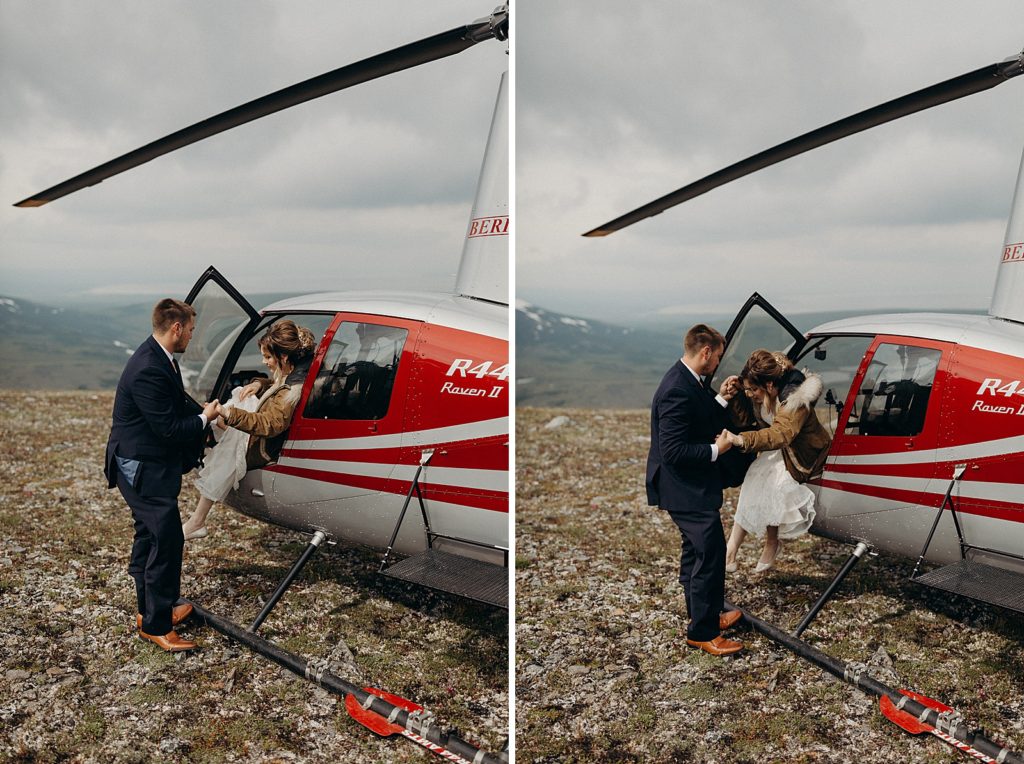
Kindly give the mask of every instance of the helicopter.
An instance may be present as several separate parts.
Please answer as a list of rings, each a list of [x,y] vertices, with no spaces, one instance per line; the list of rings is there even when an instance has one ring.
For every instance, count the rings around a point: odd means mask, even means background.
[[[324,544],[343,540],[386,550],[378,572],[393,579],[446,592],[497,608],[508,609],[509,562],[508,153],[509,112],[507,73],[500,78],[484,159],[452,292],[331,291],[285,299],[257,309],[212,265],[203,273],[185,299],[198,312],[192,340],[179,362],[186,391],[196,400],[228,400],[233,389],[261,375],[259,337],[269,325],[286,317],[311,330],[317,340],[312,362],[280,453],[269,465],[248,472],[224,502],[245,515],[313,537],[253,624],[245,629],[194,604],[197,615],[218,630],[355,703],[349,714],[381,735],[400,734],[452,761],[503,761],[440,729],[418,705],[371,688],[358,688],[266,642],[255,633],[314,552]],[[483,41],[508,39],[509,7],[501,4],[485,17],[276,91],[161,138],[18,202],[17,207],[39,207],[211,136],[324,95],[460,53]]]
[[[821,474],[808,481],[818,509],[810,532],[857,547],[798,627],[790,634],[744,611],[748,623],[766,636],[842,679],[878,696],[883,714],[914,735],[929,731],[981,761],[1023,761],[1021,756],[975,733],[947,706],[920,695],[889,688],[799,639],[848,573],[868,550],[875,549],[916,560],[912,581],[1019,613],[1024,612],[1024,413],[1024,161],[1023,157],[987,316],[934,313],[872,315],[831,321],[801,333],[771,302],[755,292],[737,314],[726,335],[726,349],[709,390],[737,372],[756,348],[784,349],[795,365],[820,375],[825,390],[814,412],[833,438]],[[849,116],[762,151],[634,209],[582,234],[588,237],[604,237],[763,168],[878,125],[1001,85],[1024,72],[1023,52]]]

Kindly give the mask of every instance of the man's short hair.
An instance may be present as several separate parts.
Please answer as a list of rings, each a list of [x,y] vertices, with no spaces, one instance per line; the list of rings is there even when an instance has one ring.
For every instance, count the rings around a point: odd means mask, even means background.
[[[175,322],[180,322],[183,326],[187,325],[188,321],[196,315],[195,309],[187,303],[171,298],[164,298],[155,305],[152,315],[152,324],[154,332],[159,333],[167,332]]]
[[[697,354],[704,346],[710,346],[714,351],[725,346],[725,337],[715,329],[705,324],[697,324],[689,329],[684,338],[684,351],[688,354]]]

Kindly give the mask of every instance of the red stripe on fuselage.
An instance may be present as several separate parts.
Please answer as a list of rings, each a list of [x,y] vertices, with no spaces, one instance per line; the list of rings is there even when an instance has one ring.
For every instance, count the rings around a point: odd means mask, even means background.
[[[436,467],[494,470],[508,470],[506,439],[502,437],[499,441],[452,444],[368,449],[346,449],[286,448],[282,450],[282,457],[288,457],[328,461],[357,462],[388,464],[419,465],[423,451],[432,449],[436,452],[430,463]]]
[[[844,492],[895,501],[899,506],[891,509],[913,506],[938,508],[942,503],[945,494],[924,493],[919,491],[855,484],[825,478],[814,482],[824,487]],[[954,497],[956,512],[981,516],[1018,523],[1024,523],[1024,504],[968,497]]]
[[[874,475],[883,477],[930,478],[937,476],[943,478],[951,478],[957,466],[965,463],[969,465],[967,476],[968,480],[972,478],[974,468],[980,468],[986,479],[976,478],[970,482],[985,483],[1001,483],[1020,484],[1024,490],[1024,468],[1019,454],[1005,456],[937,462],[915,463],[891,463],[879,464],[831,463],[827,465],[827,473]]]
[[[350,486],[399,495],[405,495],[410,488],[412,482],[388,478],[332,472],[280,465],[280,464],[266,466],[266,470],[321,482]],[[421,485],[420,489],[424,499],[460,505],[478,509],[508,513],[508,492],[479,489],[467,489],[454,486],[445,486],[444,485]]]

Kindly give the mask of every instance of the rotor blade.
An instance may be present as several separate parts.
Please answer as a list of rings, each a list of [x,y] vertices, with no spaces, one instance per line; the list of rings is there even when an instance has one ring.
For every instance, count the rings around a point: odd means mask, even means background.
[[[477,21],[365,59],[269,94],[187,127],[87,171],[17,203],[17,207],[37,207],[89,186],[173,151],[251,121],[319,97],[383,76],[456,54],[490,37],[503,38],[502,20],[507,25],[507,19],[491,17]]]
[[[582,234],[587,237],[605,236],[746,175],[826,144],[913,113],[991,88],[1024,72],[1024,54],[1015,58],[988,66],[901,97],[850,116],[802,135],[740,161]]]

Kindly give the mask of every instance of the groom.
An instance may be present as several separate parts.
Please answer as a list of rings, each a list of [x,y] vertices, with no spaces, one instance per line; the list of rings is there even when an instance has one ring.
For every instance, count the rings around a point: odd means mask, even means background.
[[[109,488],[117,486],[132,512],[135,534],[128,572],[135,579],[138,613],[136,620],[139,636],[173,653],[196,648],[196,643],[180,639],[172,628],[191,614],[191,604],[174,605],[180,595],[183,537],[177,501],[183,474],[195,466],[207,423],[217,418],[217,400],[202,409],[185,393],[179,368],[173,354],[186,350],[194,328],[195,310],[189,304],[169,298],[157,302],[152,315],[153,333],[135,352],[123,370],[117,387],[104,466]]]
[[[723,501],[723,479],[720,469],[722,458],[731,447],[731,442],[722,432],[728,425],[726,403],[737,391],[736,379],[731,377],[724,382],[719,396],[715,396],[705,388],[704,381],[716,372],[724,351],[725,339],[717,330],[699,323],[687,332],[684,339],[684,355],[665,375],[654,397],[651,412],[651,445],[647,463],[646,484],[649,503],[667,511],[681,532],[682,546],[679,579],[684,588],[688,615],[687,644],[717,656],[729,655],[740,651],[743,645],[720,635],[741,618],[739,610],[723,614],[726,546],[720,511]]]

